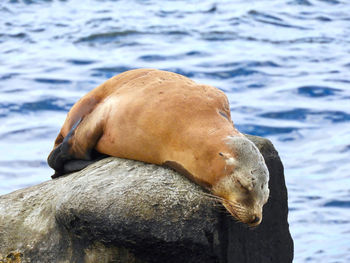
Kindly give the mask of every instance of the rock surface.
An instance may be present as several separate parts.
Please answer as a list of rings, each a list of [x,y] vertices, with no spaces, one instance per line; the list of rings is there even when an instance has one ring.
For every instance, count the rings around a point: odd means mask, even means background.
[[[252,136],[248,136],[258,147],[262,153],[270,172],[270,198],[264,209],[263,223],[255,229],[250,229],[236,221],[226,213],[223,207],[208,197],[203,189],[175,172],[166,168],[134,161],[109,157],[96,163],[79,172],[5,195],[0,197],[0,262],[168,262],[218,262],[223,263],[238,262],[293,262],[293,242],[290,235],[287,219],[288,212],[287,195],[283,172],[283,167],[278,155],[273,146],[268,140]]]

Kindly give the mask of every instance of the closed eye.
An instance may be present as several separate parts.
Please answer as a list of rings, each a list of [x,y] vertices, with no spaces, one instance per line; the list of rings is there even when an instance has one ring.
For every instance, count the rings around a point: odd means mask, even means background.
[[[240,188],[245,191],[248,192],[249,191],[238,179],[237,182]]]
[[[221,115],[228,120],[230,119],[228,117],[224,112],[220,111],[219,111],[220,116]]]

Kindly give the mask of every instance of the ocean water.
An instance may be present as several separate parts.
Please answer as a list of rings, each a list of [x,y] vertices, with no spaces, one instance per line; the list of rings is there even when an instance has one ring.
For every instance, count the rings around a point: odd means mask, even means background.
[[[94,0],[41,1],[29,0],[1,0],[0,5],[0,195],[48,180],[53,171],[46,165],[46,158],[70,107],[84,94],[112,76],[129,69],[147,67],[163,69],[183,74],[199,82],[215,86],[226,92],[230,101],[233,121],[242,132],[267,137],[273,142],[283,161],[289,196],[289,218],[290,228],[295,244],[295,262],[350,262],[350,2],[346,0],[227,0],[215,1],[211,0],[193,1],[147,0],[112,1]]]

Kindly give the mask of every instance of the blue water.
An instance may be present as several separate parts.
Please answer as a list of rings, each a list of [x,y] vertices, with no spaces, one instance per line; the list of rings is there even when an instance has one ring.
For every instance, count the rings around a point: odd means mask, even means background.
[[[289,215],[290,229],[295,242],[295,262],[350,262],[350,2],[346,0],[310,0],[190,1],[132,0],[126,1],[80,0],[55,1],[15,0],[9,1],[1,0],[0,5],[0,195],[50,179],[52,171],[46,164],[46,158],[69,109],[81,96],[113,75],[132,68],[149,67],[174,71],[190,77],[199,82],[213,85],[225,91],[230,99],[232,116],[237,127],[243,132],[267,137],[273,142],[284,162],[287,186],[289,191]]]

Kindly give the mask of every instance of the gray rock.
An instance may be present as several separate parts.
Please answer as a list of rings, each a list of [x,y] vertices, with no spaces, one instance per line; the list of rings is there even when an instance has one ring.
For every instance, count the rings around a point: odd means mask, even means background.
[[[208,262],[218,262],[222,263],[235,262],[293,262],[293,242],[290,235],[287,219],[288,210],[287,197],[282,164],[273,146],[268,140],[252,136],[248,136],[259,148],[264,157],[270,172],[270,188],[271,196],[264,208],[263,222],[256,229],[251,229],[235,221],[220,204],[208,197],[203,189],[186,178],[169,169],[140,162],[109,157],[96,163],[79,172],[11,193],[0,197],[0,262],[16,262],[16,257],[23,262]]]

